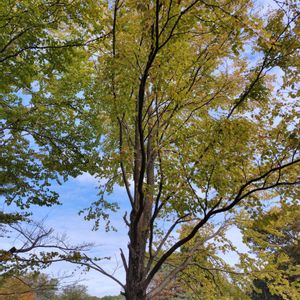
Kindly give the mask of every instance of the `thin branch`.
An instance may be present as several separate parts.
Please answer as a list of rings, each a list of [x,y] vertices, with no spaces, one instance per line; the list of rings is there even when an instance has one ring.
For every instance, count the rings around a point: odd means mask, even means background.
[[[122,154],[123,156],[123,124],[121,119],[119,118],[118,117],[119,127],[119,151],[121,156],[120,159],[120,164],[122,173],[123,181],[124,184],[126,189],[127,195],[130,201],[132,208],[134,204],[134,200],[130,190],[130,185],[127,176],[124,164]],[[124,114],[123,117],[124,119]]]
[[[86,46],[99,40],[103,39],[107,37],[112,33],[110,32],[108,33],[100,36],[89,40],[85,42],[75,42],[69,43],[71,42],[66,42],[65,44],[55,45],[31,45],[20,49],[16,52],[7,56],[0,58],[0,63],[2,63],[9,59],[14,58],[18,56],[22,53],[27,50],[35,50],[54,49],[59,49],[66,48],[79,47]]]
[[[123,251],[121,247],[120,250],[120,254],[124,268],[126,272],[128,271],[128,267],[126,259]]]

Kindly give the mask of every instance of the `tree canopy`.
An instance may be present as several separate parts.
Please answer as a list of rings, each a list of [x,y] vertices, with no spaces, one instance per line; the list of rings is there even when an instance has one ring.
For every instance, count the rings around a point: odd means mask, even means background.
[[[221,1],[210,0],[100,1],[39,1],[13,1],[1,6],[1,73],[3,77],[1,92],[1,192],[7,204],[15,203],[21,208],[28,208],[31,204],[50,205],[57,203],[58,195],[49,189],[51,182],[88,172],[106,183],[100,186],[99,199],[83,210],[86,219],[95,221],[95,229],[106,219],[109,230],[109,211],[115,211],[119,205],[108,200],[106,196],[118,185],[122,185],[129,204],[124,217],[129,236],[128,257],[123,249],[120,253],[126,275],[126,283],[106,271],[98,263],[79,253],[68,259],[93,268],[118,283],[126,299],[151,299],[161,292],[162,286],[150,287],[158,271],[186,245],[194,241],[215,217],[244,212],[254,217],[263,213],[265,207],[276,201],[281,203],[284,210],[287,205],[296,205],[299,195],[299,117],[297,113],[297,102],[299,98],[300,10],[297,1],[274,1],[275,8],[265,13],[259,11],[255,3],[247,0]],[[181,235],[176,234],[176,229],[185,224],[193,224]],[[177,264],[174,272],[180,273],[186,264],[184,260]],[[264,258],[269,249],[261,247]],[[286,278],[278,276],[281,285]],[[172,278],[160,281],[164,285]]]

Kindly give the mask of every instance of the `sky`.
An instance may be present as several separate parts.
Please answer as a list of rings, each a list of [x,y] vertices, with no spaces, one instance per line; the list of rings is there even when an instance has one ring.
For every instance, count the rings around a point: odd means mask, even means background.
[[[112,216],[113,225],[121,229],[117,232],[111,231],[107,234],[101,225],[99,231],[92,231],[93,222],[88,222],[83,220],[83,216],[78,216],[78,211],[83,208],[88,207],[89,203],[97,199],[97,180],[88,174],[84,174],[75,179],[72,179],[64,185],[58,188],[60,195],[60,201],[64,204],[61,206],[53,207],[47,215],[47,219],[46,224],[51,227],[55,228],[58,233],[66,233],[71,244],[89,243],[93,243],[92,249],[88,253],[93,256],[105,257],[109,256],[113,257],[111,261],[104,261],[102,265],[109,270],[113,270],[117,264],[115,257],[119,257],[119,247],[126,246],[127,242],[126,231],[124,226],[120,226],[120,214]],[[76,274],[75,276],[83,280],[82,284],[87,285],[91,295],[100,296],[115,294],[119,294],[119,287],[109,279],[96,272],[91,272],[87,274]],[[73,265],[66,263],[65,264],[53,266],[52,271],[53,273],[62,271],[69,272],[74,269]],[[118,198],[118,190],[114,196]]]

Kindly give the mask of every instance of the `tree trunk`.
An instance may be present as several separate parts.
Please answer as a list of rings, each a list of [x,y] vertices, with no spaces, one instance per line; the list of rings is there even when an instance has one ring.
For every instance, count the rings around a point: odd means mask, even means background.
[[[145,300],[146,296],[147,286],[145,285],[145,281],[147,274],[145,267],[146,267],[146,262],[145,262],[147,250],[146,250],[149,233],[149,226],[152,213],[153,199],[154,171],[154,164],[155,156],[153,150],[153,134],[150,133],[147,140],[146,151],[146,161],[145,176],[147,185],[143,187],[143,195],[141,195],[140,191],[138,187],[142,160],[141,147],[138,129],[136,129],[135,148],[135,161],[134,178],[135,188],[134,207],[131,213],[131,219],[129,233],[129,237],[130,241],[129,246],[129,252],[128,267],[126,277],[126,284],[125,297],[129,300]],[[142,212],[139,218],[137,215],[142,204]],[[140,219],[136,223],[136,218]],[[144,200],[140,201],[142,196]],[[149,114],[151,114],[151,110],[149,110]],[[153,124],[149,124],[150,127]]]
[[[131,287],[133,288],[128,289],[125,295],[126,300],[146,300],[145,289],[141,289],[137,290],[136,287]]]
[[[128,268],[126,276],[126,287],[125,296],[127,300],[145,300],[146,298],[146,288],[143,284],[144,274],[143,266],[144,262],[143,249],[139,249],[142,251],[136,253],[135,254],[133,249],[132,249],[129,254],[129,259]]]

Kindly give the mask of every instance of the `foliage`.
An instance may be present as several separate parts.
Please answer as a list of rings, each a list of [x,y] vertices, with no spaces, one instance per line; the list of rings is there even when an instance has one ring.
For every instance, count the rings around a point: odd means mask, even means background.
[[[205,231],[214,217],[245,210],[256,218],[275,198],[286,204],[296,202],[299,164],[299,150],[297,104],[299,96],[299,7],[295,1],[278,2],[278,7],[266,16],[256,13],[254,3],[245,0],[225,1],[208,0],[98,1],[49,2],[40,0],[31,5],[30,1],[12,1],[8,7],[2,8],[3,22],[1,73],[13,75],[5,78],[1,102],[3,149],[3,193],[8,204],[14,202],[22,208],[35,204],[48,205],[57,202],[57,195],[48,189],[52,179],[77,175],[84,170],[107,182],[100,189],[100,198],[84,210],[86,219],[95,221],[96,229],[102,219],[108,220],[109,210],[115,211],[118,206],[105,198],[118,185],[124,186],[130,208],[124,218],[129,234],[128,259],[121,250],[121,258],[126,274],[125,283],[103,269],[97,262],[77,252],[71,257],[61,257],[73,262],[81,261],[88,269],[92,267],[119,284],[126,298],[132,300],[150,299],[158,295],[162,287],[149,288],[155,276],[164,265],[177,256],[177,252],[197,238],[200,229]],[[180,237],[173,232],[183,223],[192,224]],[[286,286],[285,276],[277,276],[278,284]],[[261,256],[272,258],[267,248],[262,248]],[[183,272],[184,261],[177,268],[178,273]],[[162,284],[166,284],[173,278],[164,278]],[[279,255],[278,260],[285,260],[285,256]],[[209,261],[201,261],[209,266]]]
[[[76,285],[68,287],[67,287],[63,289],[62,293],[59,297],[59,299],[64,300],[83,300],[87,299],[87,289],[85,286],[81,285]]]
[[[78,47],[91,42],[91,34],[96,42],[102,37],[101,28],[94,23],[94,28],[99,34],[96,38],[92,31],[87,29],[89,25],[82,16],[92,19],[99,9],[96,1],[75,1],[71,3],[39,0],[40,1],[1,1],[0,10],[1,19],[0,52],[1,89],[0,108],[1,124],[0,122],[1,152],[0,195],[4,197],[7,204],[16,203],[21,209],[28,208],[32,204],[49,206],[58,202],[58,194],[49,188],[53,179],[57,180],[62,176],[66,179],[68,175],[76,176],[83,170],[88,160],[88,139],[89,125],[82,119],[78,121],[80,107],[88,104],[80,102],[80,98],[76,93],[80,92],[84,83],[82,79],[90,66],[86,62],[86,55]],[[58,81],[62,73],[66,76],[75,64],[82,67],[78,79],[81,83],[75,87],[75,83],[63,87],[75,93],[69,97],[52,96],[51,89],[57,91],[60,87],[51,85],[52,80]],[[66,81],[62,80],[61,85],[67,85]]]
[[[0,221],[1,219],[0,226],[0,237],[2,237],[6,230],[5,231],[5,226],[8,225],[14,224],[21,221],[25,221],[25,216],[18,213],[8,213],[0,212]]]
[[[105,296],[100,299],[102,300],[123,300],[124,298],[124,297],[120,295],[118,296]]]
[[[243,274],[240,273],[231,265],[219,256],[222,252],[224,257],[231,252],[236,251],[236,249],[228,238],[226,234],[232,225],[232,221],[228,221],[218,227],[217,229],[216,226],[211,226],[200,231],[192,242],[183,247],[180,256],[188,260],[188,264],[183,273],[178,275],[179,280],[189,299],[247,299],[247,297],[236,281],[235,276],[243,277]]]
[[[87,55],[80,48],[87,44],[93,43],[97,44],[105,35],[100,25],[96,26],[95,14],[99,11],[99,5],[94,1],[75,1],[71,3],[56,1],[9,1],[1,0],[0,7],[0,68],[1,78],[0,83],[0,198],[7,205],[12,205],[22,210],[26,209],[26,214],[18,212],[0,212],[0,227],[2,236],[10,225],[19,226],[20,221],[28,221],[30,205],[50,206],[59,203],[58,199],[59,195],[49,187],[55,181],[60,182],[70,176],[75,176],[86,170],[91,152],[91,146],[94,141],[89,132],[88,118],[84,122],[83,113],[79,112],[80,108],[89,106],[80,100],[80,95],[75,95],[81,90],[84,83],[82,79],[91,65],[86,62]],[[52,80],[58,81],[62,73],[66,75],[74,70],[74,63],[78,66],[84,66],[77,78],[80,84],[73,83],[67,87],[67,81],[61,82],[61,88],[73,89],[74,97],[52,96],[51,89],[58,91],[60,87],[51,85]],[[1,249],[1,275],[7,260],[3,260],[3,254],[7,258],[12,258],[7,249]],[[96,34],[89,28],[89,24],[82,19],[83,15],[90,20],[95,20],[94,27]]]
[[[32,274],[27,274],[20,277],[14,276],[1,280],[0,285],[0,299],[11,300],[32,300],[36,299],[36,297],[40,300],[54,300],[58,284],[58,280],[50,278],[47,275],[38,273],[30,273]]]
[[[284,204],[279,207],[277,205],[255,219],[242,220],[241,229],[244,235],[244,241],[255,255],[256,259],[249,261],[245,260],[244,265],[252,276],[250,276],[254,281],[253,299],[264,299],[265,295],[270,295],[269,299],[298,299],[300,295],[300,287],[299,283],[300,277],[300,266],[299,247],[300,239],[299,232],[300,228],[299,223],[300,214],[299,205],[291,204]]]
[[[165,265],[157,275],[154,281],[154,288],[157,286],[163,287],[160,293],[154,299],[210,299],[248,299],[246,291],[241,289],[238,281],[235,277],[240,277],[245,278],[245,274],[242,273],[233,266],[228,264],[220,256],[221,252],[223,257],[234,251],[238,256],[238,252],[227,235],[228,231],[232,226],[234,220],[227,220],[217,226],[212,224],[206,227],[201,229],[193,240],[183,246],[172,258],[167,261]],[[195,225],[191,222],[182,226],[180,230],[180,235],[183,235]],[[177,268],[182,269],[179,273]],[[164,281],[168,283],[164,286]]]
[[[39,223],[28,220],[25,224],[9,224],[7,234],[15,238],[10,249],[0,249],[0,275],[3,280],[14,277],[21,278],[29,272],[39,272],[43,269],[47,268],[52,262],[68,261],[75,264],[82,263],[91,260],[83,253],[91,248],[91,244],[85,243],[74,245],[70,244],[65,234],[56,234],[52,228],[46,228],[42,222]]]
[[[0,299],[7,300],[36,300],[34,299],[43,300],[101,300],[97,297],[91,296],[87,293],[87,288],[83,285],[75,284],[64,286],[59,282],[63,279],[50,278],[48,275],[41,273],[31,273],[18,277],[14,276],[6,279],[0,282]]]

